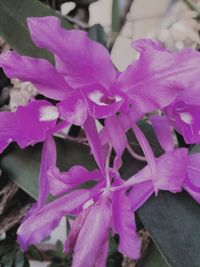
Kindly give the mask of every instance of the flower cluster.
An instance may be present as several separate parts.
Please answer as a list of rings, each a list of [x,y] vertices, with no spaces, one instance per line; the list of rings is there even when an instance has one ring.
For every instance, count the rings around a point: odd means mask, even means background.
[[[60,25],[60,20],[56,17],[28,18],[28,25],[32,39],[38,47],[47,49],[54,54],[55,66],[46,60],[22,56],[12,51],[6,52],[0,55],[0,65],[8,77],[32,82],[46,100],[39,100],[33,99],[25,106],[19,106],[15,112],[0,112],[0,151],[2,152],[10,143],[15,141],[22,148],[41,142],[43,143],[39,181],[39,194],[38,201],[27,214],[18,230],[18,240],[22,249],[26,250],[29,245],[37,243],[45,239],[58,224],[63,216],[72,215],[76,217],[66,241],[65,246],[66,253],[73,252],[73,267],[100,267],[105,265],[108,248],[108,241],[110,233],[119,235],[118,251],[131,258],[136,259],[140,258],[140,239],[137,234],[134,213],[153,193],[157,194],[159,190],[166,190],[175,193],[184,189],[200,204],[200,154],[190,154],[187,148],[178,148],[174,140],[174,129],[184,137],[186,144],[200,143],[200,91],[199,87],[200,67],[200,53],[191,49],[185,49],[176,54],[161,47],[159,43],[149,40],[142,39],[133,43],[134,48],[139,51],[140,57],[123,72],[118,72],[113,65],[106,49],[101,45],[89,39],[86,32],[78,30],[65,30]],[[56,165],[56,147],[53,135],[72,125],[81,126],[86,136],[98,168],[91,172],[82,166],[74,166],[65,172],[60,172]],[[123,164],[122,156],[126,148],[133,155],[133,166],[136,159],[146,161],[146,166],[131,177],[125,181],[120,176],[120,169]],[[161,157],[156,157],[147,139],[136,123],[144,117],[152,126],[163,150]],[[137,155],[128,143],[127,132],[131,128],[145,156]],[[93,180],[92,186],[85,190],[82,185]],[[47,203],[47,197],[51,193],[56,199]],[[103,119],[103,125],[99,130],[97,123],[99,119]],[[110,153],[114,154],[114,159],[111,167]]]

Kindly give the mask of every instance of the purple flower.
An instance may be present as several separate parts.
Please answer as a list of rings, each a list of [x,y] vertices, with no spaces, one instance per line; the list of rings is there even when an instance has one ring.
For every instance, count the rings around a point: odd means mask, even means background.
[[[0,122],[1,120],[0,129],[0,153],[12,142],[16,142],[22,148],[44,141],[47,137],[49,131],[55,127],[57,119],[59,114],[58,113],[57,108],[47,101],[43,100],[38,101],[33,101],[25,106],[19,106],[15,112],[0,112]]]
[[[56,107],[45,100],[36,100],[23,107],[18,107],[16,112],[0,112],[0,153],[4,150],[10,142],[16,141],[21,148],[40,142],[44,142],[42,152],[39,180],[39,191],[38,202],[28,213],[18,231],[18,240],[23,251],[30,245],[39,242],[49,235],[58,224],[63,216],[68,215],[77,216],[65,244],[65,251],[74,253],[73,262],[73,267],[101,267],[105,266],[108,244],[109,232],[119,235],[119,251],[131,258],[138,259],[140,255],[140,241],[137,235],[133,212],[141,206],[153,193],[157,194],[159,190],[167,190],[174,193],[179,192],[184,188],[200,203],[200,193],[199,170],[200,158],[199,154],[189,155],[187,148],[175,148],[172,126],[183,135],[187,143],[199,142],[200,131],[199,114],[199,91],[197,85],[200,74],[200,58],[199,53],[190,49],[185,49],[178,53],[173,53],[161,47],[159,43],[149,40],[139,40],[132,45],[140,52],[140,57],[122,73],[117,72],[111,61],[109,54],[105,47],[89,39],[86,32],[78,30],[66,30],[61,27],[59,18],[54,17],[45,17],[41,18],[28,18],[28,25],[32,39],[38,47],[47,49],[54,55],[55,66],[43,59],[37,59],[19,55],[11,51],[0,55],[0,64],[8,77],[19,79],[32,82],[43,96],[57,101]],[[56,165],[56,148],[53,136],[59,130],[70,124],[80,125],[83,129],[98,167],[97,170],[89,171],[82,166],[74,166],[66,172],[60,172]],[[126,181],[121,179],[118,171],[122,165],[122,155],[127,147],[131,152],[126,133],[132,129],[145,156],[138,156],[132,153],[138,159],[147,160],[147,165]],[[150,122],[165,153],[157,158],[144,134],[136,123],[148,112],[154,112],[159,108],[165,115],[150,115]],[[104,125],[99,132],[96,125],[97,119],[104,118]],[[55,196],[56,200],[46,204],[46,200],[49,193]],[[115,156],[112,169],[109,161],[114,148]],[[82,189],[84,184],[92,181],[94,185],[87,189]],[[57,119],[63,120],[57,124]]]
[[[23,250],[24,250],[31,244],[39,242],[49,235],[52,230],[56,227],[63,216],[73,214],[78,216],[73,225],[66,242],[65,247],[66,252],[74,251],[73,266],[104,266],[107,254],[108,244],[109,230],[112,229],[113,234],[116,233],[120,235],[119,251],[132,258],[139,258],[140,254],[140,241],[136,233],[136,228],[130,202],[123,189],[116,190],[112,191],[112,187],[116,187],[125,183],[111,169],[109,173],[109,179],[113,181],[109,190],[101,174],[97,169],[91,172],[80,166],[77,166],[72,168],[67,172],[61,174],[57,168],[51,168],[48,172],[50,187],[50,192],[56,196],[61,195],[58,199],[47,204],[32,214],[23,222],[18,231],[18,239]],[[87,190],[83,189],[76,189],[82,184],[90,180],[98,182],[95,186]]]
[[[19,106],[15,112],[0,112],[0,119],[1,122],[0,127],[0,153],[12,142],[16,142],[20,147],[20,148],[24,148],[30,145],[33,145],[39,142],[44,142],[42,152],[40,173],[39,174],[39,187],[38,204],[38,208],[42,206],[45,202],[49,192],[49,189],[47,177],[47,170],[52,166],[56,165],[56,149],[54,140],[52,136],[58,130],[66,125],[66,123],[62,123],[58,125],[56,125],[58,117],[58,109],[46,100],[33,100],[25,106]]]
[[[199,120],[200,110],[200,91],[198,86],[196,84],[196,86],[182,93],[175,99],[173,103],[172,103],[163,110],[166,114],[168,118],[170,124],[181,134],[182,134],[187,144],[195,143],[199,143],[200,141],[200,124]]]
[[[184,188],[196,201],[200,203],[200,171],[199,167],[200,161],[200,153],[190,154],[188,153],[188,149],[182,148],[175,149],[173,143],[173,134],[172,129],[167,121],[167,117],[163,116],[154,115],[150,118],[158,139],[165,153],[161,156],[155,160],[156,168],[155,174],[153,177],[150,166],[148,165],[137,173],[137,174],[127,180],[123,185],[123,187],[130,187],[132,183],[134,185],[129,192],[129,198],[132,205],[133,211],[136,211],[140,206],[144,204],[147,199],[155,192],[157,194],[158,190],[166,190],[174,193],[182,191]],[[136,181],[138,182],[136,185]]]
[[[199,68],[200,58],[199,53],[189,49],[182,50],[180,53],[173,53],[161,47],[159,43],[148,40],[140,40],[134,43],[134,47],[140,52],[140,58],[132,64],[122,73],[117,73],[112,63],[108,52],[102,45],[90,40],[85,32],[78,30],[65,30],[60,25],[60,20],[55,17],[44,17],[40,18],[28,18],[28,25],[32,39],[38,47],[48,49],[54,54],[55,62],[55,68],[47,61],[43,59],[36,59],[19,55],[14,52],[6,52],[0,56],[0,65],[8,76],[18,78],[24,81],[31,81],[38,89],[41,93],[50,98],[61,101],[58,105],[61,118],[73,124],[79,125],[83,125],[89,115],[96,118],[105,118],[115,114],[118,110],[126,112],[131,107],[141,112],[147,112],[168,106],[180,93],[193,85],[197,81],[200,74]]]

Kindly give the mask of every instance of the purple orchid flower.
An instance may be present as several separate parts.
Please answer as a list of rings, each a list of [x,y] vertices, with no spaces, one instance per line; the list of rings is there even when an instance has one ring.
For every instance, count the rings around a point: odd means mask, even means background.
[[[147,166],[132,177],[128,179],[128,181],[124,183],[123,187],[130,187],[133,181],[133,186],[129,193],[129,198],[132,205],[133,212],[135,212],[139,207],[143,205],[148,198],[155,192],[157,194],[158,190],[166,190],[174,193],[182,191],[184,189],[200,204],[200,171],[199,167],[200,161],[200,153],[190,154],[188,153],[188,149],[185,148],[175,149],[174,146],[173,130],[168,122],[166,117],[164,116],[153,115],[150,120],[154,129],[158,139],[162,147],[165,152],[163,155],[156,159],[156,173],[153,177],[151,171],[149,164]],[[141,183],[135,184],[135,179],[139,179]]]
[[[27,106],[18,108],[16,112],[0,112],[1,127],[0,140],[0,151],[4,150],[13,141],[17,142],[21,148],[40,142],[44,142],[43,146],[39,179],[39,190],[38,203],[29,212],[18,231],[18,240],[23,251],[30,245],[41,241],[56,227],[63,216],[75,214],[76,218],[65,244],[66,252],[74,252],[73,267],[101,267],[105,266],[108,244],[109,231],[119,235],[119,251],[125,255],[135,259],[140,257],[140,241],[137,235],[133,212],[141,206],[155,191],[156,195],[159,190],[167,190],[174,193],[179,192],[184,188],[200,203],[200,195],[199,168],[200,158],[199,154],[189,155],[187,148],[175,148],[171,125],[180,132],[188,143],[199,142],[200,125],[198,120],[199,108],[199,91],[196,84],[200,75],[200,58],[199,53],[190,49],[185,49],[178,53],[173,53],[161,47],[159,43],[149,40],[139,40],[132,45],[140,52],[140,57],[123,72],[118,73],[112,63],[108,51],[101,45],[89,39],[85,32],[78,30],[65,30],[61,27],[59,18],[53,17],[45,17],[41,18],[28,18],[28,25],[32,39],[38,47],[48,49],[55,57],[55,66],[43,59],[36,59],[19,55],[11,51],[0,55],[0,64],[8,77],[19,79],[32,82],[43,95],[58,102],[55,107],[47,101],[32,101]],[[53,134],[67,125],[79,125],[83,128],[93,155],[98,166],[97,170],[89,171],[81,166],[75,166],[66,172],[60,172],[56,165],[56,149]],[[147,165],[126,181],[122,180],[118,172],[122,164],[122,156],[129,143],[125,133],[132,128],[145,156],[134,156],[147,161]],[[166,114],[161,116],[153,115],[150,120],[160,143],[165,152],[161,157],[156,158],[148,141],[136,122],[147,113],[160,109]],[[105,118],[103,129],[99,132],[96,125],[98,119]],[[58,198],[47,204],[45,202],[49,192]],[[95,184],[88,189],[81,189],[82,185],[92,180]],[[116,155],[111,169],[110,165],[110,158],[113,148]],[[57,124],[57,118],[63,120],[62,124]]]
[[[107,187],[100,171],[96,170],[90,172],[81,166],[76,166],[71,168],[68,172],[60,173],[57,168],[51,168],[48,172],[50,187],[50,192],[54,195],[60,197],[46,205],[26,219],[24,221],[18,230],[18,240],[23,251],[30,245],[39,242],[49,235],[53,229],[57,226],[59,222],[64,215],[78,215],[73,225],[66,242],[65,247],[66,252],[74,251],[73,262],[72,266],[105,266],[108,247],[109,228],[120,236],[119,251],[132,258],[136,259],[140,257],[140,240],[136,233],[136,227],[134,221],[134,217],[129,200],[124,191],[120,189],[112,192],[112,185],[116,190],[116,186],[125,183],[111,169],[109,172],[109,179],[115,180],[108,191]],[[82,184],[91,180],[97,182],[96,186],[89,189],[77,189]],[[84,236],[88,236],[87,240]]]
[[[164,109],[165,114],[166,114],[170,124],[183,136],[187,144],[199,143],[200,141],[200,125],[199,121],[200,107],[199,103],[200,99],[200,92],[199,88],[196,86],[182,93],[175,99],[173,103],[172,103]]]
[[[41,164],[39,176],[39,191],[37,207],[41,207],[45,202],[49,192],[49,189],[47,177],[47,170],[52,166],[56,165],[56,149],[54,140],[52,136],[58,130],[67,125],[65,122],[58,125],[56,125],[59,114],[57,108],[47,101],[45,100],[33,100],[25,106],[19,106],[15,112],[0,112],[0,119],[1,123],[0,128],[0,153],[12,142],[16,142],[21,148],[25,148],[30,145],[33,145],[39,142],[44,142],[42,151]]]
[[[130,202],[126,194],[127,188],[123,188],[124,181],[120,178],[117,172],[109,167],[110,155],[111,150],[108,150],[106,159],[104,157],[103,149],[99,141],[95,123],[92,118],[88,118],[85,124],[86,134],[90,143],[95,158],[99,166],[100,170],[89,171],[81,166],[74,166],[67,172],[61,173],[56,166],[49,168],[48,173],[50,192],[59,198],[38,209],[24,220],[18,231],[18,240],[23,251],[31,244],[39,242],[49,235],[59,222],[64,215],[77,215],[76,219],[67,239],[65,246],[66,252],[74,251],[73,262],[72,266],[76,267],[80,266],[105,266],[106,257],[108,249],[108,240],[110,228],[114,234],[116,233],[120,235],[119,251],[132,258],[136,259],[140,257],[140,241],[136,233],[136,228]],[[81,185],[89,181],[93,181],[97,184],[89,189],[79,189]],[[89,237],[85,239],[86,234]],[[47,215],[51,213],[51,217]]]
[[[65,30],[61,27],[59,18],[53,17],[47,17],[35,18],[28,18],[28,24],[32,40],[38,47],[48,49],[54,54],[55,62],[55,68],[47,61],[43,59],[36,59],[19,55],[14,52],[6,52],[0,56],[0,65],[4,70],[8,77],[18,78],[24,81],[31,81],[38,89],[41,93],[50,98],[61,101],[58,105],[61,118],[66,120],[70,123],[78,125],[83,125],[87,118],[88,114],[95,118],[105,118],[115,114],[119,110],[124,112],[132,107],[140,112],[148,112],[168,106],[180,93],[190,87],[197,81],[200,74],[199,68],[200,58],[199,53],[189,49],[185,49],[178,53],[173,53],[161,47],[159,43],[148,40],[140,40],[134,43],[134,47],[140,52],[140,58],[132,64],[122,73],[117,73],[112,63],[108,52],[102,45],[90,40],[85,32],[78,30]]]

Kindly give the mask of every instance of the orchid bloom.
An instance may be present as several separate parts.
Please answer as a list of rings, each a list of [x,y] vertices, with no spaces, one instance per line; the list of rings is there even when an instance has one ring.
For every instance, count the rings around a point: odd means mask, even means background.
[[[22,56],[12,51],[6,52],[0,55],[0,65],[8,77],[32,82],[44,97],[56,101],[55,106],[46,100],[33,100],[24,107],[20,107],[14,112],[0,112],[0,153],[14,140],[22,148],[44,141],[39,178],[39,193],[37,205],[32,207],[18,230],[18,240],[22,249],[26,250],[29,245],[43,241],[59,223],[63,216],[72,215],[77,216],[65,243],[65,249],[66,253],[73,252],[73,267],[101,267],[105,266],[108,249],[108,240],[110,232],[119,235],[119,251],[129,257],[137,260],[140,256],[140,241],[137,235],[133,213],[154,193],[157,195],[159,190],[167,190],[173,193],[180,192],[183,188],[200,204],[200,192],[199,171],[200,158],[199,153],[189,155],[188,148],[177,148],[174,144],[173,127],[182,134],[187,143],[199,143],[200,138],[199,107],[199,91],[197,83],[200,76],[200,53],[191,49],[184,49],[176,54],[162,47],[158,42],[142,39],[133,43],[133,47],[140,53],[140,57],[123,72],[117,72],[105,47],[89,39],[86,32],[79,30],[66,30],[61,27],[60,20],[55,17],[44,17],[38,18],[32,17],[27,20],[32,41],[39,47],[47,49],[54,55],[55,66],[46,60]],[[65,172],[61,172],[56,166],[56,148],[53,135],[63,128],[74,124],[83,128],[98,168],[90,172],[82,166],[74,166]],[[120,169],[123,163],[122,157],[126,147],[135,159],[146,161],[147,165],[125,181],[120,176]],[[149,142],[137,123],[144,116],[149,119],[164,153],[156,158]],[[132,129],[144,155],[138,155],[131,149],[126,133]],[[98,119],[104,119],[104,124],[99,132],[96,125]],[[49,192],[57,198],[51,202],[46,203]],[[93,181],[93,186],[87,189],[82,188],[85,183]],[[110,164],[113,149],[115,157],[111,168]],[[160,109],[160,116],[155,114]]]
[[[134,212],[153,194],[153,192],[157,193],[158,190],[166,190],[174,193],[182,191],[184,188],[196,201],[200,203],[200,178],[199,180],[200,171],[199,167],[200,161],[200,153],[189,154],[188,149],[186,148],[174,148],[174,145],[172,129],[168,122],[166,117],[164,116],[153,115],[150,119],[153,126],[158,139],[162,147],[165,152],[163,155],[156,159],[156,176],[152,177],[150,168],[148,165],[143,169],[124,183],[123,187],[130,187],[132,183],[133,186],[129,193],[129,198]],[[135,185],[135,179],[138,178],[142,182]]]
[[[200,141],[200,125],[199,121],[200,107],[199,103],[200,97],[200,91],[199,89],[196,84],[196,86],[187,91],[186,91],[182,93],[168,106],[164,109],[164,111],[168,119],[170,124],[183,136],[186,143],[189,144],[199,143]]]
[[[185,90],[198,79],[200,72],[198,67],[200,62],[200,58],[199,53],[189,49],[184,50],[179,53],[173,53],[161,47],[159,43],[148,40],[140,40],[135,42],[134,46],[140,53],[140,58],[131,65],[122,73],[117,73],[111,61],[108,51],[101,45],[93,41],[88,38],[86,32],[78,30],[66,30],[61,27],[59,18],[53,17],[45,17],[37,18],[33,17],[28,19],[28,25],[32,40],[38,47],[47,49],[54,54],[55,62],[55,67],[46,60],[27,57],[18,55],[14,52],[9,52],[3,53],[0,57],[0,65],[4,70],[7,76],[13,78],[18,78],[24,81],[30,81],[36,86],[40,93],[50,98],[61,101],[58,105],[61,118],[66,120],[70,123],[78,125],[83,125],[88,115],[97,118],[104,118],[116,113],[119,110],[125,111],[130,108],[130,105],[135,109],[141,112],[148,112],[168,106],[177,96],[181,92]]]
[[[53,229],[57,226],[59,222],[64,215],[75,215],[77,216],[67,238],[64,250],[68,253],[74,251],[72,267],[85,266],[91,267],[96,266],[105,266],[108,249],[108,241],[110,228],[113,234],[118,233],[120,238],[118,249],[125,255],[135,259],[140,258],[140,240],[136,232],[136,228],[130,202],[126,194],[126,190],[120,188],[124,182],[114,170],[110,169],[108,163],[105,166],[106,177],[102,174],[100,170],[89,171],[81,166],[74,166],[67,172],[60,173],[58,167],[51,167],[48,171],[48,175],[51,194],[59,198],[49,203],[26,218],[18,230],[18,240],[23,251],[31,244],[39,242],[49,235]],[[78,189],[80,186],[89,181],[95,181],[97,184],[89,189]],[[107,163],[110,155],[108,154]],[[115,189],[119,186],[119,190]]]

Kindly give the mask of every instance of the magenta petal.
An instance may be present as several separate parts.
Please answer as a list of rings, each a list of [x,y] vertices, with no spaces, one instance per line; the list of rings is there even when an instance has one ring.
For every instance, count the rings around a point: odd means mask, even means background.
[[[17,123],[17,118],[15,113],[7,112],[0,112],[0,153],[2,153],[5,148],[13,141],[17,138],[18,133],[20,129]]]
[[[74,88],[76,88],[87,85],[97,83],[109,88],[115,79],[116,75],[116,72],[112,63],[107,49],[101,45],[89,39],[86,32],[78,30],[66,30],[61,27],[60,20],[56,17],[44,17],[36,18],[32,17],[28,19],[28,24],[32,39],[39,47],[48,49],[56,55],[56,65],[58,70],[65,75],[67,82]]]
[[[49,168],[56,165],[56,145],[54,140],[52,136],[49,135],[45,141],[43,145],[41,161],[41,164],[39,178],[39,188],[38,205],[38,209],[40,209],[45,203],[49,193],[49,184],[47,176],[47,172]]]
[[[130,65],[126,71],[119,76],[118,80],[118,84],[122,91],[129,95],[132,105],[137,109],[144,112],[149,112],[159,108],[162,108],[170,104],[182,90],[191,88],[193,84],[199,80],[200,72],[199,66],[200,62],[200,56],[199,52],[189,49],[184,49],[178,53],[173,53],[163,48],[156,42],[149,40],[142,39],[135,42],[134,46],[140,53],[140,57],[137,61]]]
[[[81,91],[86,103],[87,103],[88,111],[91,117],[98,118],[105,118],[114,114],[118,111],[123,104],[125,100],[124,94],[123,96],[120,92],[112,92],[96,84],[97,85],[88,86],[81,89]]]
[[[188,157],[188,153],[187,149],[181,148],[183,149],[178,149],[173,152],[165,153],[157,162],[157,171],[155,183],[157,188],[160,189],[164,190],[168,190],[174,193],[177,192],[181,191],[183,182],[185,180],[186,176],[186,166]]]
[[[113,194],[113,200],[112,198],[113,206],[113,226],[112,228],[113,232],[119,234],[119,244],[118,248],[120,252],[124,254],[124,255],[134,259],[138,259],[140,256],[141,242],[136,232],[136,227],[134,215],[131,209],[130,201],[127,197],[124,192],[116,192],[114,193]]]
[[[167,190],[174,193],[182,191],[182,185],[187,176],[186,169],[188,157],[188,152],[186,148],[182,148],[176,150],[172,152],[167,152],[160,157],[156,159],[156,170],[155,175],[156,176],[152,177],[152,173],[149,164],[141,170],[135,175],[127,180],[124,184],[124,186],[132,186],[139,182],[147,182],[151,180],[157,193],[158,190]]]
[[[81,166],[73,166],[68,172],[64,172],[60,173],[59,169],[55,167],[51,168],[48,172],[48,177],[50,186],[50,190],[51,194],[56,196],[64,193],[79,186],[84,183],[89,181],[93,181],[100,180],[101,176],[102,176],[99,170],[89,171],[85,168]]]
[[[97,130],[96,126],[95,121],[94,119],[88,116],[88,117],[84,125],[84,130],[91,148],[91,150],[96,161],[103,175],[105,176],[105,166],[104,168],[105,159],[101,144],[99,136]]]
[[[29,145],[31,145],[45,140],[47,136],[47,132],[55,126],[58,117],[58,113],[57,109],[53,105],[48,102],[44,100],[36,100],[38,101],[33,101],[29,103],[25,106],[19,106],[16,112],[0,112],[0,151],[2,152],[10,142],[17,142],[20,147],[23,148]]]
[[[118,169],[120,168],[121,164],[121,158],[124,151],[127,145],[127,139],[125,134],[116,116],[116,114],[105,119],[105,125],[106,131],[108,135],[110,142],[112,145],[116,153],[116,157],[114,161],[114,166]]]
[[[19,128],[18,134],[15,140],[20,146],[22,148],[26,147],[28,145],[35,144],[36,142],[40,142],[46,139],[47,135],[47,132],[55,126],[58,116],[58,112],[56,107],[55,107],[47,101],[43,100],[37,100],[31,102],[25,106],[19,106],[16,112],[18,126]]]
[[[196,153],[189,155],[188,159],[187,172],[188,176],[183,185],[184,189],[199,203],[200,203],[200,153]]]
[[[23,56],[21,56],[14,52],[9,51],[0,55],[0,65],[4,70],[7,76],[11,78],[17,78],[23,81],[30,81],[36,86],[40,93],[50,98],[58,100],[63,100],[67,96],[71,89],[65,81],[64,79],[48,61],[44,59],[40,59]]]
[[[78,236],[74,250],[74,254],[72,266],[75,267],[81,267],[85,266],[90,267],[94,267],[96,262],[100,247],[108,236],[109,230],[109,226],[111,218],[112,213],[110,204],[110,200],[106,196],[101,199],[96,204],[91,207],[88,215],[82,227]]]
[[[185,91],[180,96],[176,98],[174,102],[165,108],[164,110],[171,124],[179,133],[183,135],[185,142],[189,144],[194,143],[200,143],[200,134],[199,136],[200,128],[200,123],[199,119],[200,113],[200,106],[199,104],[200,102],[199,85],[197,85],[197,89],[195,85],[195,87]]]
[[[24,221],[19,228],[17,232],[18,237],[18,241],[22,250],[26,250],[29,245],[37,243],[41,241],[51,233],[53,229],[57,227],[60,221],[63,216],[71,213],[82,205],[89,199],[90,195],[89,191],[85,190],[78,190],[76,191],[64,196],[46,205],[39,210],[33,213],[26,219]]]
[[[150,120],[152,124],[160,144],[164,150],[165,151],[171,151],[174,149],[173,140],[173,134],[172,129],[169,123],[167,118],[165,116],[153,115],[150,118]]]
[[[107,258],[109,246],[108,238],[110,237],[106,236],[105,239],[101,245],[99,250],[97,256],[96,260],[95,265],[94,267],[105,267],[106,265]]]
[[[61,102],[57,105],[58,107],[61,119],[63,119],[72,124],[79,125],[77,126],[82,126],[85,122],[87,118],[88,110],[87,112],[87,107],[85,103],[84,99],[80,93],[79,90],[75,90],[74,92],[63,101]]]
[[[76,243],[77,238],[80,232],[82,226],[85,221],[89,211],[89,209],[85,209],[78,215],[73,223],[72,228],[71,228],[69,233],[67,237],[67,239],[65,243],[65,252],[68,253],[72,252]]]
[[[131,204],[131,208],[133,212],[134,212],[144,204],[148,198],[152,195],[154,191],[154,187],[152,181],[147,181],[149,182],[145,182],[138,184],[134,185],[130,191],[129,190],[128,197]]]

